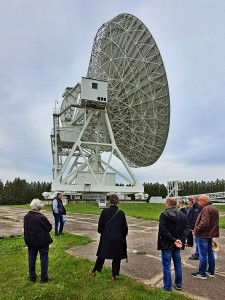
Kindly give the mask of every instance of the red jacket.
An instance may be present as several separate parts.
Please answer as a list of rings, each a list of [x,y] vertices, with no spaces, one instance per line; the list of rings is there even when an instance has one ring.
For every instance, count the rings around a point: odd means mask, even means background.
[[[208,203],[204,206],[203,206],[199,214],[195,224],[194,231],[194,237],[205,238],[210,238],[219,237],[219,214],[217,209],[211,204],[213,203]]]

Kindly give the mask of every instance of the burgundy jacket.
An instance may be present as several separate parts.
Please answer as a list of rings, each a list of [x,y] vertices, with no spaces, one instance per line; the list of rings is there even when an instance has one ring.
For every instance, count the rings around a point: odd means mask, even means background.
[[[199,214],[195,224],[194,231],[194,237],[205,238],[210,238],[219,237],[219,214],[217,209],[211,204],[213,203],[208,203],[204,206],[203,206]]]

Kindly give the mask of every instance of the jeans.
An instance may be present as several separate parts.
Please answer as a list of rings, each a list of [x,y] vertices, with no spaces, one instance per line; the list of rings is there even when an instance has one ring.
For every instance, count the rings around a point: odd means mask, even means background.
[[[40,253],[41,269],[41,280],[48,280],[48,258],[49,246],[46,246],[40,249],[32,248],[30,248],[28,246],[28,255],[29,273],[29,279],[33,281],[36,280],[37,276],[36,271],[36,261],[38,252]]]
[[[114,277],[119,275],[120,269],[121,260],[118,259],[118,260],[113,259],[112,262],[112,276],[114,276]],[[100,272],[101,272],[103,266],[105,261],[105,259],[101,257],[97,257],[95,265],[92,271],[93,272],[97,271]]]
[[[57,236],[62,233],[64,224],[63,219],[63,215],[61,214],[57,214],[53,213],[53,214],[55,221],[55,235]],[[60,223],[60,227],[59,225]]]
[[[183,286],[182,285],[182,269],[181,262],[180,249],[176,249],[174,250],[161,250],[162,265],[163,271],[163,279],[164,289],[170,291],[172,290],[172,285],[171,266],[171,257],[173,260],[175,275],[175,285],[179,287]]]
[[[194,238],[194,242],[196,247],[195,253],[193,255],[198,258],[199,258],[199,249],[198,242],[199,238]]]
[[[205,275],[206,271],[213,273],[215,272],[215,259],[214,254],[212,248],[212,238],[198,238],[199,256],[199,272],[201,275]]]

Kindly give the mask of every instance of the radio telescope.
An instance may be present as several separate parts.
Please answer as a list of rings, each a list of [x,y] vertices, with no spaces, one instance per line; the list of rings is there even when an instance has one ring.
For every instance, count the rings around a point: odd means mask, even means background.
[[[156,162],[164,149],[169,131],[170,109],[169,91],[165,68],[158,48],[154,39],[145,25],[133,15],[124,13],[103,24],[98,31],[95,37],[87,73],[75,87],[67,87],[63,95],[63,99],[60,110],[55,110],[53,117],[54,126],[51,135],[53,162],[53,174],[52,191],[62,191],[66,194],[87,193],[108,193],[112,192],[127,194],[142,193],[144,189],[142,184],[138,182],[130,167],[142,167],[149,166]],[[125,171],[121,172],[115,164],[114,156],[121,161]],[[125,185],[117,185],[121,180],[125,181]]]

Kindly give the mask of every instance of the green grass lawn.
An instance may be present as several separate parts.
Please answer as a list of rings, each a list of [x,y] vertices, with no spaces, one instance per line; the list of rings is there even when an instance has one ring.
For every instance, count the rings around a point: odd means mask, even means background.
[[[219,227],[225,229],[225,217],[220,217],[219,220]]]
[[[219,212],[224,212],[225,214],[225,205],[215,205]]]
[[[102,272],[93,278],[89,273],[94,264],[88,260],[79,258],[69,255],[66,251],[69,247],[87,244],[91,240],[87,237],[83,237],[65,233],[64,235],[54,239],[54,243],[50,245],[49,260],[49,275],[51,279],[47,284],[40,284],[40,276],[36,283],[32,283],[28,280],[27,249],[24,245],[22,236],[0,239],[1,258],[0,261],[0,300],[30,300],[35,299],[46,300],[50,299],[57,300],[104,300],[114,300],[123,299],[138,300],[151,299],[170,300],[188,299],[187,297],[175,292],[170,293],[162,291],[161,289],[151,289],[122,274],[117,281],[113,282],[110,280],[112,271],[108,268],[104,268]],[[39,259],[37,260],[37,274],[40,274]]]
[[[157,221],[159,220],[160,213],[165,209],[165,205],[164,204],[142,203],[119,203],[119,208],[124,211],[127,216],[129,216],[141,219]],[[76,202],[78,203],[68,204],[66,207],[67,212],[75,213],[88,214],[95,214],[100,215],[101,211],[98,206],[99,205],[95,202]],[[221,213],[225,212],[225,205],[217,205],[216,207],[219,211]],[[225,228],[225,217],[220,217],[220,228]],[[29,205],[18,205],[14,206],[9,206],[11,207],[18,208],[29,209]],[[43,208],[49,211],[51,210],[51,205],[47,205]]]
[[[165,210],[165,206],[164,204],[142,203],[119,203],[119,208],[124,211],[127,216],[129,216],[141,219],[148,220],[158,221],[159,219],[160,213]],[[94,214],[98,214],[98,216],[101,212],[102,211],[98,208],[98,204],[94,202],[88,202],[86,203],[80,202],[72,204],[68,204],[65,209],[69,212],[75,213]],[[225,228],[225,217],[220,217],[220,226],[221,228]],[[216,206],[219,211],[220,212],[224,212],[225,214],[225,205],[220,205]],[[45,206],[45,209],[50,210],[51,210],[51,206]]]
[[[165,209],[165,205],[163,204],[159,204],[139,203],[119,203],[119,208],[124,211],[127,216],[131,216],[137,218],[148,220],[154,220],[158,221],[160,213]],[[80,203],[68,204],[65,209],[69,212],[76,213],[93,214],[97,214],[100,215],[101,211],[98,206],[98,204],[94,202],[89,202],[91,203]],[[50,206],[46,208],[51,210]]]
[[[164,204],[142,203],[119,203],[119,208],[124,211],[127,216],[129,216],[141,219],[148,220],[158,221],[159,219],[160,213],[165,209],[165,205]],[[83,213],[100,214],[101,210],[98,207],[97,203],[76,203],[72,204],[67,204],[66,208],[68,212],[79,213]],[[220,217],[219,223],[220,227],[225,229],[225,217]],[[220,205],[216,206],[220,213],[225,212],[225,206],[223,205]],[[52,209],[49,206],[48,209]]]
[[[46,300],[50,299],[77,300],[83,300],[87,299],[94,300],[102,299],[106,300],[129,299],[135,300],[144,299],[172,299],[176,300],[181,299],[189,299],[178,293],[167,293],[159,289],[150,289],[122,274],[117,282],[111,282],[111,270],[105,267],[101,273],[94,279],[89,273],[94,264],[88,260],[71,256],[65,250],[71,247],[86,244],[92,241],[87,237],[83,237],[65,233],[65,235],[55,238],[53,243],[50,247],[49,260],[49,275],[52,279],[46,284],[42,285],[38,282],[34,284],[29,282],[28,277],[27,254],[27,250],[24,246],[23,237],[6,238],[0,239],[0,300],[16,300],[39,299]],[[128,216],[149,220],[154,220],[158,221],[160,213],[165,209],[164,204],[134,203],[120,203],[119,206]],[[66,206],[67,212],[100,214],[101,210],[98,207],[97,203],[74,203]],[[220,217],[220,227],[225,229],[225,217]],[[10,206],[10,207],[29,209],[29,205]],[[225,212],[225,206],[216,206],[220,212]],[[39,259],[37,265],[38,274],[40,274]],[[51,206],[45,206],[44,209],[51,210]]]
[[[165,209],[165,205],[164,204],[160,204],[138,203],[119,203],[119,208],[124,211],[127,216],[131,216],[136,218],[148,220],[153,220],[158,221],[159,219],[160,213]],[[69,212],[73,213],[90,214],[95,214],[100,215],[101,211],[98,206],[99,205],[95,202],[76,202],[78,203],[73,203],[66,205],[66,211]],[[11,206],[9,207],[20,208],[29,209],[29,205],[19,205],[15,206]],[[43,209],[50,211],[52,209],[50,205],[45,205]]]
[[[129,204],[120,204],[119,207],[124,211],[126,215],[141,219],[158,221],[159,219],[160,213],[165,210],[165,205],[163,204],[159,204],[139,203],[132,203],[131,205]]]

